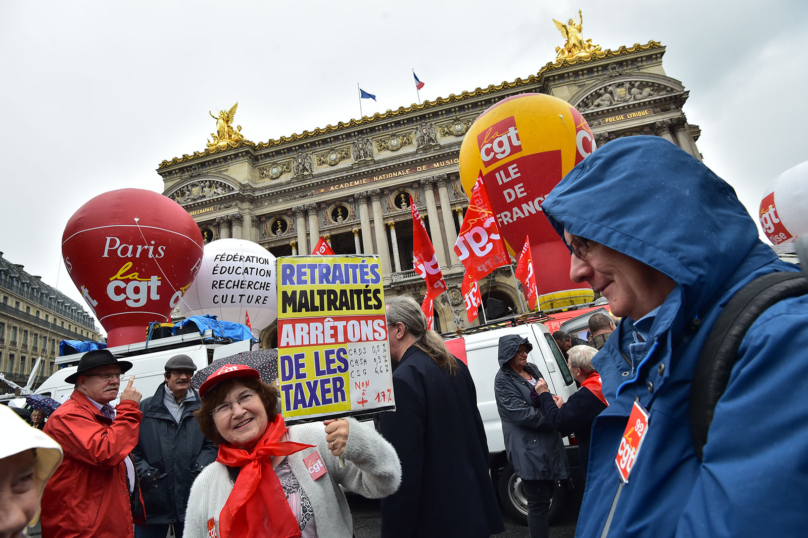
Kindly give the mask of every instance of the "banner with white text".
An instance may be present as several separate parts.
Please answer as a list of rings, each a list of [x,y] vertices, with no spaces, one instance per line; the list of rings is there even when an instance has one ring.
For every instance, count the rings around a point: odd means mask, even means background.
[[[335,416],[356,415],[395,409],[381,268],[378,256],[327,255],[323,256],[291,256],[277,258],[279,387],[284,418],[288,425]]]

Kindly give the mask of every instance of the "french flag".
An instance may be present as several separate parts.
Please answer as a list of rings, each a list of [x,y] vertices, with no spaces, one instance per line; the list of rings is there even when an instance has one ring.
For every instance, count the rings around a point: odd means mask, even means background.
[[[413,71],[413,75],[415,80],[416,89],[419,90],[423,88],[425,84],[426,83],[421,82],[415,73]]]

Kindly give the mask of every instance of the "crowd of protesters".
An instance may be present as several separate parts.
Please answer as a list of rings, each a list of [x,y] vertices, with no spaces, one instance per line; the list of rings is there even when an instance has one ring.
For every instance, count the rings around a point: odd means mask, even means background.
[[[761,275],[798,272],[760,241],[755,225],[730,186],[695,159],[662,138],[641,136],[613,140],[574,168],[547,196],[541,209],[570,250],[570,278],[603,293],[619,323],[603,313],[590,316],[588,341],[560,331],[552,334],[580,388],[565,402],[553,394],[531,358],[531,341],[516,335],[500,338],[494,388],[508,456],[525,489],[530,537],[548,537],[548,510],[556,484],[570,475],[561,435],[576,435],[587,483],[576,532],[579,537],[689,536],[748,537],[801,535],[808,520],[798,500],[808,484],[808,407],[797,405],[807,388],[801,358],[808,345],[808,296],[795,296],[769,304],[745,333],[726,374],[726,387],[716,395],[707,441],[697,446],[690,424],[704,411],[690,405],[697,365],[719,316],[739,290]],[[196,392],[189,384],[196,367],[187,356],[173,357],[165,366],[165,382],[143,402],[131,376],[120,396],[121,375],[133,366],[104,350],[87,352],[67,381],[76,387],[70,398],[43,423],[42,413],[33,413],[29,424],[0,405],[0,537],[18,537],[41,516],[43,537],[163,537],[171,525],[175,535],[195,538],[257,536],[352,537],[354,530],[344,490],[382,500],[382,537],[490,536],[505,530],[489,473],[487,441],[469,368],[452,356],[411,297],[388,300],[387,323],[397,410],[379,415],[376,427],[349,418],[287,427],[278,409],[278,391],[249,366],[227,365],[214,372]],[[633,425],[627,419],[639,407],[648,417],[628,481],[618,475],[614,458]]]

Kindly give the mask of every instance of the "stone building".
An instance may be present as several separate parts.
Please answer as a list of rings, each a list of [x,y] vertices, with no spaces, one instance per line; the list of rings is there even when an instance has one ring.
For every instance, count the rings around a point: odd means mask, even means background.
[[[63,340],[99,340],[101,337],[92,317],[80,304],[43,282],[39,276],[33,276],[24,271],[23,265],[13,264],[0,253],[0,370],[6,378],[21,386],[26,384],[32,368],[38,357],[43,357],[35,387],[54,372],[54,361],[59,353],[59,343]],[[0,381],[0,393],[7,393],[13,390],[7,385]]]
[[[647,44],[602,51],[548,63],[537,74],[379,114],[258,143],[240,139],[209,144],[207,150],[161,162],[157,171],[164,180],[164,194],[182,204],[198,223],[206,241],[232,237],[254,240],[277,256],[309,253],[322,235],[338,254],[371,253],[380,255],[387,295],[409,294],[421,302],[426,285],[412,270],[412,223],[408,200],[411,195],[425,220],[449,289],[435,304],[437,330],[450,331],[467,324],[460,291],[463,268],[452,249],[468,202],[459,180],[459,150],[465,134],[478,115],[500,100],[523,93],[545,93],[564,99],[585,115],[600,146],[622,136],[660,135],[701,160],[696,144],[701,130],[688,122],[682,109],[689,95],[682,83],[666,75],[662,63],[665,47],[653,40]],[[520,298],[509,268],[501,268],[479,286],[490,318],[520,310]],[[261,336],[265,346],[273,342],[272,327]]]

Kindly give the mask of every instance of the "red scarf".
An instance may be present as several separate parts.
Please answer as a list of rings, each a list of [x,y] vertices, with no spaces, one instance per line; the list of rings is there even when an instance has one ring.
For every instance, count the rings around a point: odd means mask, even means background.
[[[581,385],[589,390],[603,403],[607,406],[609,405],[602,393],[602,381],[600,375],[596,372],[592,371],[586,378]]]
[[[271,457],[292,454],[313,446],[294,442],[279,442],[287,431],[282,415],[278,413],[254,448],[250,451],[225,444],[219,446],[217,461],[229,467],[240,467],[241,471],[220,515],[219,522],[221,538],[256,536],[278,538],[300,537],[299,524],[288,503],[279,480],[272,466]]]

